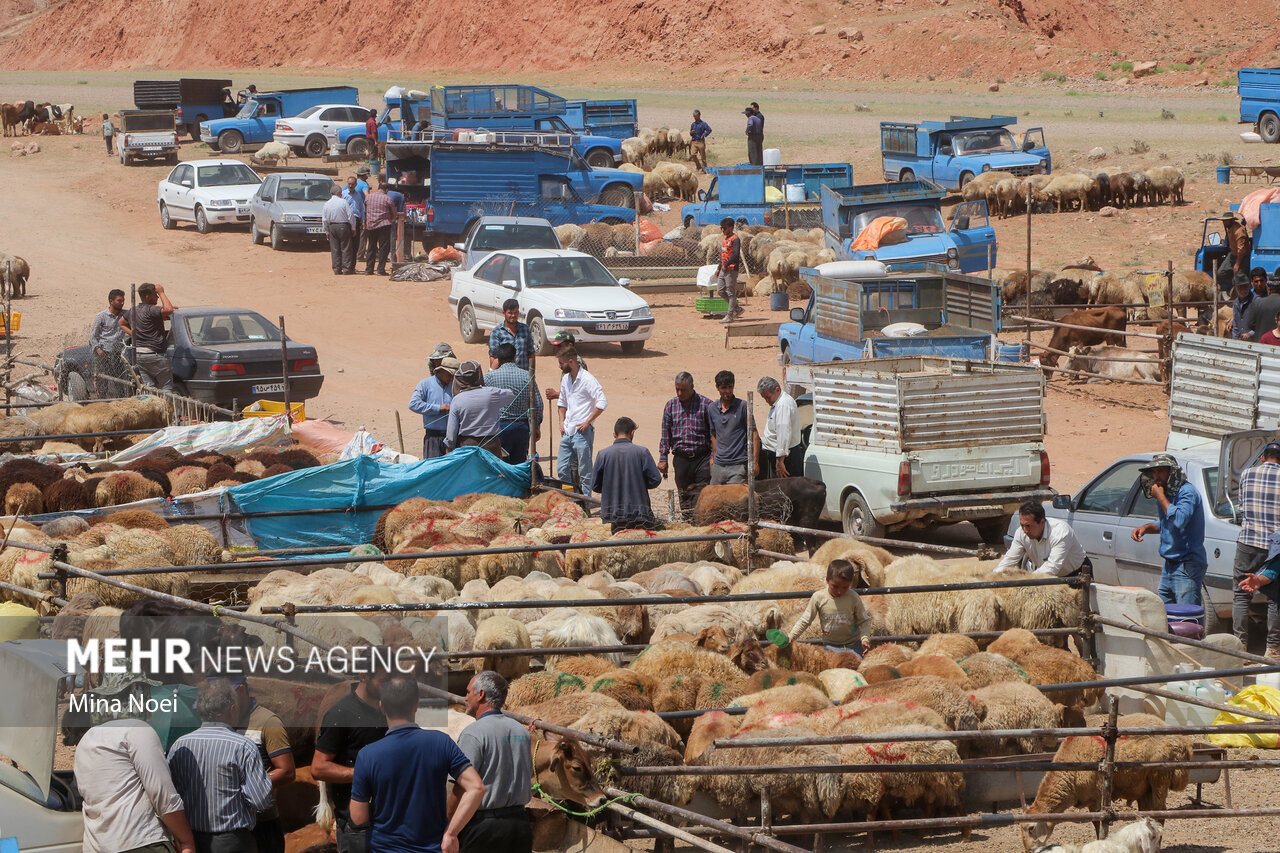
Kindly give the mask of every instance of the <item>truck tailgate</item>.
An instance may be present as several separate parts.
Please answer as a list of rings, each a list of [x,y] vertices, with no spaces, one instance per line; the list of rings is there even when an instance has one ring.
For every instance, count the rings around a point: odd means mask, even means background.
[[[911,493],[913,497],[951,492],[988,492],[1011,488],[1039,486],[1041,478],[1041,443],[998,444],[912,451],[905,455],[911,466]]]

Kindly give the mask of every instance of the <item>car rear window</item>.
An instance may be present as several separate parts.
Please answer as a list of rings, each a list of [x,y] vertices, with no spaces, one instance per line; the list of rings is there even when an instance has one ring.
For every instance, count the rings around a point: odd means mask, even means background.
[[[502,224],[487,224],[481,226],[472,243],[472,251],[489,251],[513,249],[534,249],[538,248],[559,249],[560,245],[554,231],[546,225]]]
[[[332,179],[289,179],[281,180],[276,197],[276,201],[327,201],[331,195]]]
[[[193,345],[198,346],[215,346],[219,344],[280,341],[279,329],[261,316],[250,312],[215,314],[186,318],[187,331]]]

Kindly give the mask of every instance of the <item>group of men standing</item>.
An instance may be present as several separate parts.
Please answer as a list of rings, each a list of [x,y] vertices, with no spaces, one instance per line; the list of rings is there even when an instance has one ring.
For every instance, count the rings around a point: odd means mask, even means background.
[[[747,117],[746,132],[748,155],[748,163],[752,165],[763,165],[764,116],[756,102],[752,102],[742,113]],[[706,139],[712,134],[712,129],[708,123],[703,120],[700,110],[695,109],[692,114],[692,122],[689,129],[690,156],[699,172],[705,172],[707,166],[706,149]]]
[[[321,217],[330,245],[333,275],[355,274],[358,255],[364,255],[366,275],[388,275],[387,265],[390,257],[394,257],[397,244],[396,222],[405,209],[405,196],[388,185],[382,177],[373,178],[372,188],[368,182],[371,171],[367,165],[360,165],[355,175],[349,176],[344,186],[331,188],[331,198],[323,205]]]
[[[1232,311],[1231,334],[1233,338],[1275,345],[1280,345],[1280,290],[1280,276],[1269,279],[1265,269],[1256,266],[1250,271],[1247,279],[1241,278],[1235,282],[1235,296],[1231,303]]]
[[[119,396],[123,389],[110,386],[107,377],[125,377],[127,373],[124,357],[125,337],[131,335],[135,349],[135,367],[153,387],[163,391],[173,391],[172,367],[167,354],[169,334],[164,324],[176,309],[161,284],[143,283],[137,289],[138,304],[126,311],[124,307],[125,293],[120,288],[108,291],[108,307],[96,315],[91,326],[90,342],[97,397]]]

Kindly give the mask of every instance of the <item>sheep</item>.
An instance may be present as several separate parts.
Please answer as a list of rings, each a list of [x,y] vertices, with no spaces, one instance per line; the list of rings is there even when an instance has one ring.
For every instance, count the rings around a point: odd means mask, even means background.
[[[913,702],[931,708],[941,715],[950,729],[955,731],[976,730],[985,710],[980,702],[972,701],[960,687],[939,677],[926,675],[902,678],[853,690],[845,697],[845,704],[864,698],[882,698],[905,702]]]
[[[81,593],[70,600],[67,605],[59,610],[51,626],[50,637],[54,640],[82,639],[84,628],[92,611],[103,606],[101,601],[94,593]]]
[[[968,676],[973,687],[980,688],[1003,682],[1028,682],[1028,675],[1020,666],[1002,655],[988,652],[980,652],[957,661]]]
[[[557,697],[572,693],[578,693],[586,691],[587,681],[578,675],[547,670],[543,672],[527,674],[511,682],[507,703],[512,707],[539,705]]]
[[[824,670],[818,676],[828,697],[838,703],[842,702],[849,692],[858,687],[866,686],[867,682],[863,676],[855,670],[850,670],[841,668]]]
[[[660,679],[625,669],[614,669],[601,674],[595,678],[587,688],[588,692],[605,694],[615,699],[626,709],[637,711],[642,710],[653,711],[653,701]]]
[[[1072,653],[1042,644],[1026,629],[1009,629],[988,646],[988,652],[1003,655],[1013,661],[1025,670],[1032,685],[1096,681],[1099,677],[1090,665]],[[1102,692],[1100,688],[1054,691],[1050,699],[1064,707],[1064,721],[1069,725],[1083,724],[1083,711],[1097,702]]]
[[[1062,709],[1036,688],[1020,681],[1007,681],[976,689],[973,695],[986,706],[986,714],[979,726],[980,730],[990,731],[1012,729],[1058,728],[1062,723]],[[1024,753],[1032,753],[1052,748],[1057,740],[1053,737],[1037,738],[1024,737],[1013,739],[1002,739],[987,750],[990,755],[1006,754],[1013,747]],[[982,742],[978,742],[975,748],[982,747]]]
[[[541,702],[532,704],[518,703],[512,704],[508,695],[508,707],[519,712],[554,725],[567,726],[586,715],[598,711],[616,711],[625,710],[616,700],[604,694],[595,694],[578,691],[567,691],[557,696],[548,698]]]
[[[900,674],[904,678],[923,675],[933,675],[944,679],[967,691],[973,688],[967,675],[961,667],[951,658],[940,655],[918,655],[911,660],[905,662],[898,667]]]
[[[847,788],[843,775],[837,773],[792,775],[739,773],[700,777],[700,787],[711,795],[722,807],[731,811],[739,824],[743,824],[753,799],[764,793],[769,799],[775,816],[790,814],[805,823],[827,820],[833,817],[844,801]],[[707,766],[727,768],[775,764],[836,765],[842,763],[839,753],[830,746],[798,746],[780,749],[770,747],[719,749],[713,746],[702,754],[700,763]],[[767,730],[737,733],[736,739],[803,737],[811,735],[806,728],[784,727]]]
[[[222,549],[212,533],[199,524],[182,524],[167,528],[160,534],[173,547],[174,565],[203,565],[221,562]]]
[[[1053,276],[1051,272],[1032,268],[1029,279],[1026,270],[1015,270],[1006,274],[1001,281],[1001,292],[1004,302],[1010,304],[1025,298],[1028,288],[1028,281],[1030,281],[1030,288],[1033,292],[1044,289],[1050,282]]]
[[[0,419],[0,436],[11,438],[39,435],[39,429],[31,419],[23,416],[12,416]],[[41,443],[38,439],[33,441],[5,442],[5,449],[11,452],[28,453],[34,452]]]
[[[1109,179],[1109,193],[1112,204],[1120,208],[1125,208],[1131,206],[1135,199],[1135,182],[1131,174],[1125,173],[1111,175]]]
[[[125,504],[147,499],[164,497],[164,493],[159,484],[136,472],[130,471],[119,471],[109,474],[99,482],[95,491],[95,502],[97,506],[102,507]]]
[[[1045,186],[1043,192],[1049,199],[1057,204],[1057,212],[1061,213],[1065,205],[1069,207],[1072,201],[1078,201],[1081,211],[1088,210],[1088,196],[1091,188],[1095,185],[1092,179],[1081,174],[1064,174],[1054,175],[1052,180]]]
[[[44,524],[41,528],[42,533],[52,539],[70,539],[89,529],[88,523],[78,516],[66,515]]]
[[[1008,178],[989,185],[986,190],[986,197],[989,207],[993,207],[1001,219],[1014,214],[1018,201],[1025,197],[1025,192],[1023,182],[1016,178]]]
[[[698,634],[704,629],[711,626],[720,626],[727,632],[729,641],[735,643],[754,637],[756,632],[753,627],[725,605],[715,604],[704,604],[687,608],[681,612],[669,614],[659,619],[653,629],[651,641],[658,642],[671,634],[680,633]]]
[[[634,711],[623,709],[598,709],[589,712],[568,726],[576,730],[614,738],[631,744],[657,744],[681,751],[684,745],[679,735],[656,714],[650,711]]]
[[[95,608],[89,612],[84,622],[82,632],[78,638],[83,646],[88,644],[92,640],[101,640],[120,638],[120,632],[119,623],[123,610],[117,607],[103,605]]]
[[[686,764],[695,764],[711,748],[715,740],[731,738],[740,728],[740,718],[722,711],[711,711],[701,715],[694,721],[687,740],[684,758]]]
[[[1147,171],[1157,200],[1168,200],[1171,205],[1184,203],[1183,193],[1185,181],[1185,176],[1180,169],[1170,166],[1158,166]]]
[[[293,152],[290,146],[280,142],[272,141],[266,143],[251,155],[251,161],[255,164],[262,164],[267,163],[274,165],[282,161],[286,167]]]
[[[988,188],[1003,180],[1014,179],[1015,176],[1010,173],[996,170],[991,170],[977,175],[961,189],[961,196],[964,201],[973,201],[985,199]]]
[[[1144,204],[1151,204],[1154,200],[1154,189],[1152,180],[1146,173],[1140,170],[1135,170],[1128,173],[1133,180],[1134,188],[1133,193],[1134,199]]]
[[[860,672],[874,666],[889,666],[896,667],[909,660],[915,655],[911,649],[898,644],[884,643],[875,646],[867,652],[858,668]]]
[[[1101,779],[1096,770],[1065,771],[1052,769],[1042,778],[1033,803],[1024,810],[1026,815],[1061,813],[1072,807],[1082,807],[1089,811],[1098,811],[1105,804],[1101,802]],[[1184,767],[1175,769],[1154,769],[1136,768],[1117,770],[1114,775],[1112,798],[1136,803],[1139,811],[1163,810],[1166,806],[1168,791],[1184,790],[1188,782],[1188,770]],[[1136,735],[1120,737],[1115,744],[1115,762],[1190,762],[1192,755],[1192,740],[1186,735]],[[1098,763],[1104,758],[1105,744],[1101,738],[1094,736],[1073,736],[1065,739],[1054,755],[1053,762],[1079,762]],[[1046,843],[1055,825],[1052,821],[1040,821],[1021,824],[1023,847],[1028,852]],[[1163,726],[1165,721],[1148,714],[1132,714],[1119,717],[1118,727]]]
[[[554,667],[557,671],[578,676],[589,682],[594,680],[601,675],[616,668],[619,664],[598,655],[579,655],[569,656],[556,657]],[[547,669],[553,668],[548,664]]]
[[[1146,304],[1145,291],[1136,280],[1121,276],[1113,272],[1104,272],[1096,275],[1086,284],[1087,302],[1092,305],[1129,304]]]
[[[675,672],[704,674],[716,682],[743,684],[749,676],[723,656],[678,642],[665,641],[649,646],[632,661],[630,668],[638,673],[660,678]]]
[[[617,634],[606,620],[598,616],[574,612],[571,617],[552,630],[546,632],[542,638],[542,648],[562,648],[592,646],[615,646],[620,644]],[[616,652],[602,654],[604,658],[616,666],[622,666],[621,654]],[[559,670],[559,664],[564,658],[550,655],[546,661],[546,667]]]
[[[496,615],[482,621],[477,625],[474,646],[475,650],[494,650],[518,648],[530,648],[529,635],[525,625],[508,617]],[[486,670],[494,670],[509,680],[527,674],[529,670],[529,658],[526,654],[518,656],[488,657],[473,659],[473,666],[477,671]]]
[[[85,433],[126,430],[144,431],[168,426],[172,407],[161,397],[150,395],[140,395],[131,398],[87,404],[69,412],[58,427],[61,433]],[[103,438],[90,438],[75,440],[80,446],[90,450],[103,450]]]
[[[182,598],[190,598],[190,579],[187,573],[176,572],[115,576],[114,580],[120,581]],[[108,606],[125,607],[146,596],[142,593],[105,584],[93,579],[76,577],[67,580],[67,592],[70,597],[83,592],[93,592]],[[108,561],[101,561],[104,565],[97,565],[98,561],[91,561],[93,565],[85,564],[83,568],[111,568],[130,569],[155,567],[159,562],[148,558],[133,558],[118,561],[114,566]]]
[[[23,515],[37,515],[44,512],[42,488],[32,483],[23,482],[11,485],[5,493],[5,514],[10,516]]]
[[[56,481],[45,487],[42,496],[46,512],[60,512],[91,508],[93,501],[85,485],[76,480],[68,478]]]
[[[860,664],[856,654],[848,652],[837,652],[829,651],[816,644],[796,642],[785,651],[779,650],[777,646],[770,645],[763,649],[765,654],[772,663],[785,665],[794,670],[808,672],[816,675],[827,669],[843,668],[853,670]]]

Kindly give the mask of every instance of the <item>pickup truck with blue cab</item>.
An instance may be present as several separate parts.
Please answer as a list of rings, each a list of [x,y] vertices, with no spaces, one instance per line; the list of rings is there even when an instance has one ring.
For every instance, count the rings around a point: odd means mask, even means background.
[[[698,201],[684,206],[682,214],[684,226],[717,224],[725,217],[733,218],[739,226],[820,227],[820,191],[823,186],[849,186],[853,180],[852,167],[847,163],[826,163],[777,166],[755,166],[747,164],[711,168],[712,181],[708,189],[698,191]]]
[[[1263,142],[1272,143],[1280,142],[1280,68],[1240,68],[1237,74],[1237,89],[1240,100],[1240,123],[1252,123]]]
[[[232,118],[207,121],[200,124],[200,134],[213,150],[231,154],[258,147],[272,140],[277,120],[295,116],[310,107],[322,104],[358,104],[358,89],[349,86],[311,88],[257,93],[243,104],[237,114]]]
[[[1051,172],[1052,162],[1042,128],[1029,128],[1018,142],[1008,128],[1018,120],[1012,116],[994,116],[987,118],[953,116],[947,122],[927,121],[917,123],[881,122],[881,151],[884,180],[906,182],[923,179],[949,190],[959,190],[979,173],[995,170],[1021,177]]]

